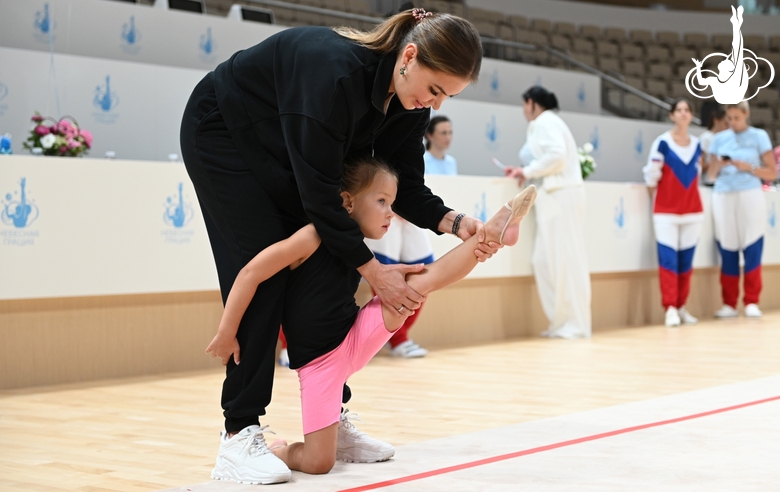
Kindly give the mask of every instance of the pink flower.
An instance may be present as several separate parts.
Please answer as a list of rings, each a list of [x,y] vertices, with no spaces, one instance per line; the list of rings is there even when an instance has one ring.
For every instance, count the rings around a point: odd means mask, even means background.
[[[67,152],[68,148],[66,145],[62,145],[59,150],[60,154],[64,154],[63,155]]]
[[[44,119],[41,115],[35,114],[37,115],[32,116],[31,120],[34,122],[40,122],[44,120]]]
[[[78,135],[78,129],[72,125],[69,121],[65,120],[59,123],[57,129],[58,132],[67,138],[71,138]]]
[[[34,132],[38,135],[42,136],[46,135],[50,133],[50,128],[44,125],[39,125],[35,127]]]
[[[72,139],[73,138],[69,138],[68,137],[67,142],[68,149],[75,149],[80,147],[81,145],[81,143]]]
[[[93,139],[92,133],[86,130],[80,130],[79,133],[82,138],[83,136],[84,142],[87,148],[91,148],[92,143]]]

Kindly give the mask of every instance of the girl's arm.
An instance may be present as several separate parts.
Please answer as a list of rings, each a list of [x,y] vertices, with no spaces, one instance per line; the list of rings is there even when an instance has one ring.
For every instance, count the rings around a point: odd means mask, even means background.
[[[278,242],[270,246],[259,253],[239,272],[229,294],[217,334],[205,351],[215,357],[221,357],[224,366],[233,354],[235,362],[239,362],[238,345],[235,338],[240,322],[260,283],[268,279],[283,269],[290,266],[296,267],[314,253],[321,241],[313,225],[309,224],[298,231],[287,239]]]

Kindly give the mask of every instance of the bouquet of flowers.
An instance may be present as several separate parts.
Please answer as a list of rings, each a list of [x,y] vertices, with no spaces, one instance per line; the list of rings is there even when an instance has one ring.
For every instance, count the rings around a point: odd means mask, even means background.
[[[584,180],[594,172],[597,165],[594,159],[590,154],[594,149],[593,145],[589,141],[581,147],[577,149],[581,171]]]
[[[22,145],[26,149],[41,148],[43,155],[77,157],[86,154],[91,147],[93,138],[90,132],[80,128],[74,118],[66,115],[59,120],[43,116],[37,112],[31,118],[33,125],[28,138]]]

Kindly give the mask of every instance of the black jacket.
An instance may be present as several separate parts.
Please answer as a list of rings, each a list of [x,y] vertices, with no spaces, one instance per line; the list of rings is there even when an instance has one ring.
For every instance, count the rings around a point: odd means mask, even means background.
[[[238,52],[215,69],[214,84],[220,111],[239,151],[276,204],[294,215],[314,224],[327,249],[351,267],[363,265],[372,258],[357,224],[345,212],[339,192],[343,161],[371,153],[392,165],[400,175],[398,195],[393,208],[401,216],[420,226],[435,231],[442,218],[450,209],[424,185],[423,136],[431,114],[429,109],[405,110],[394,96],[385,115],[383,108],[395,65],[396,54],[381,56],[323,27],[302,27],[285,30],[270,37],[254,47]]]

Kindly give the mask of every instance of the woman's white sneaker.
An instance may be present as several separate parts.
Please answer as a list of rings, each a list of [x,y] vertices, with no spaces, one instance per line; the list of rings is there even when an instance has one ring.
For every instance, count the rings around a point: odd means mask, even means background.
[[[739,313],[736,309],[728,305],[724,304],[721,308],[714,313],[715,318],[721,318],[719,319],[733,318],[737,317]]]
[[[698,318],[695,317],[689,313],[685,307],[678,308],[678,313],[682,323],[687,324],[695,324],[698,322]]]
[[[229,480],[246,484],[267,484],[287,482],[291,477],[291,472],[284,462],[274,455],[265,442],[264,435],[268,426],[261,427],[257,425],[251,425],[231,437],[224,430],[221,434],[220,447],[215,467],[210,478],[220,480]]]
[[[668,327],[675,327],[680,326],[681,322],[681,318],[679,314],[678,309],[672,306],[667,308],[665,315],[665,325]]]
[[[762,312],[756,303],[746,304],[744,312],[746,317],[754,318],[758,318],[762,317]]]

